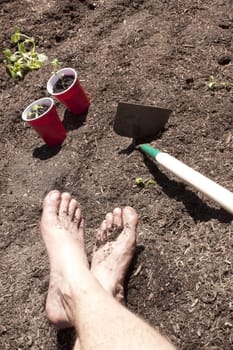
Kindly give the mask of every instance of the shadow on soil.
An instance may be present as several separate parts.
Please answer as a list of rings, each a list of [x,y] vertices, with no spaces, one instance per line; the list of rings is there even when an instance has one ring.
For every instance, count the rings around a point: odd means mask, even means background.
[[[162,173],[153,161],[145,157],[144,161],[150,172],[153,176],[155,181],[161,186],[163,190],[170,198],[174,198],[178,201],[182,201],[192,218],[196,221],[208,221],[213,218],[217,220],[222,223],[229,223],[233,220],[233,216],[227,212],[223,209],[216,209],[211,207],[205,203],[192,191],[186,188],[185,184],[178,182],[174,180],[170,180],[164,173]]]
[[[145,249],[143,245],[137,245],[136,248],[135,253],[128,270],[125,280],[124,285],[125,294],[125,298],[127,301],[128,291],[128,286],[130,278],[137,265],[139,258],[141,254],[144,250]]]
[[[64,114],[63,122],[62,122],[67,132],[73,130],[80,128],[85,122],[86,121],[88,110],[87,112],[83,114],[78,116],[74,115],[70,112],[67,109]]]
[[[32,154],[34,158],[37,158],[41,160],[46,160],[53,157],[59,153],[62,147],[61,145],[60,145],[56,147],[51,148],[45,144],[40,147],[34,149]]]
[[[69,328],[69,329],[58,330],[57,333],[57,349],[60,350],[72,350],[74,347],[76,335],[75,337],[75,331],[73,328]]]

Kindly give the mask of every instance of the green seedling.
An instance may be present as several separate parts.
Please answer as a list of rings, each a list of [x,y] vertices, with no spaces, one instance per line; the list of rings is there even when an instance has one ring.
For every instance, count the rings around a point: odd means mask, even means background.
[[[41,105],[33,105],[31,111],[27,113],[27,119],[34,119],[38,118],[41,114],[41,111],[44,110],[45,106]]]
[[[227,82],[217,82],[217,81],[213,75],[210,75],[208,84],[208,88],[212,90],[219,89],[228,89],[229,87],[229,83]]]
[[[143,179],[139,177],[140,178],[136,178],[135,181],[136,185],[141,188],[143,188],[147,186],[148,185],[154,185],[156,184],[155,180],[151,178],[149,179],[143,180]]]
[[[17,27],[11,37],[11,42],[15,48],[14,52],[8,48],[3,51],[4,58],[3,62],[9,75],[14,79],[23,79],[28,72],[32,70],[36,70],[40,68],[47,59],[47,57],[44,53],[40,54],[36,51],[35,39],[24,34],[23,35]]]
[[[156,181],[155,180],[151,178],[151,180],[150,178],[147,182],[148,185],[156,185]]]
[[[59,73],[58,70],[60,70],[62,64],[56,57],[55,59],[51,61],[52,67],[53,65],[53,70],[52,74],[54,74],[58,76],[61,82],[61,84],[64,90],[66,89],[64,77],[66,76],[62,73]]]
[[[143,179],[141,178],[137,178],[136,177],[135,182],[138,187],[145,187],[145,183]]]
[[[52,68],[53,66],[53,70],[52,74],[58,74],[58,72],[57,72],[61,67],[61,62],[56,58],[51,61]]]

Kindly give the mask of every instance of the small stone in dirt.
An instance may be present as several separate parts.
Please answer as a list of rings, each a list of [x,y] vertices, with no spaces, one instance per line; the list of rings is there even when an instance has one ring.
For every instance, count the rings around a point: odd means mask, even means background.
[[[7,330],[3,325],[0,325],[0,336],[8,331]]]
[[[186,80],[186,84],[192,84],[194,81],[194,79],[192,78],[187,78]]]
[[[223,21],[219,22],[218,26],[223,29],[229,29],[230,27],[230,23],[226,21]]]
[[[88,7],[90,10],[95,10],[97,5],[94,3],[90,3],[89,2]]]
[[[218,63],[221,65],[226,65],[230,63],[232,59],[230,56],[226,55],[223,55],[218,58]]]

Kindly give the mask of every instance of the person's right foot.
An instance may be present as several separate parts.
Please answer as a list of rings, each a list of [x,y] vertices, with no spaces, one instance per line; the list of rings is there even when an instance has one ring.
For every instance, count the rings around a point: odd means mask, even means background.
[[[130,207],[121,208],[115,208],[112,213],[108,213],[105,220],[102,223],[97,233],[97,242],[105,239],[110,240],[101,247],[95,250],[92,257],[91,270],[93,274],[101,284],[106,291],[110,293],[119,301],[123,301],[124,297],[124,289],[123,285],[126,273],[135,251],[136,241],[136,230],[138,218],[136,211]],[[111,241],[112,238],[115,238],[115,231],[119,231],[120,228],[122,231],[115,240]]]

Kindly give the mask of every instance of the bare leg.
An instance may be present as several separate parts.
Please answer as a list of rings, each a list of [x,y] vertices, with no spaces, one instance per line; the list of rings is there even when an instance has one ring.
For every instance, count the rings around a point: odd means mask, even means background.
[[[60,295],[61,301],[66,311],[66,314],[70,322],[74,325],[80,336],[81,348],[85,350],[94,348],[105,349],[113,348],[114,349],[120,349],[124,348],[131,349],[174,349],[174,347],[164,338],[145,323],[130,312],[120,304],[111,296],[106,292],[88,269],[82,236],[82,229],[77,236],[74,232],[75,222],[79,222],[79,229],[82,228],[78,208],[74,211],[72,223],[64,224],[64,220],[60,217],[71,210],[70,205],[65,199],[65,195],[60,196],[57,192],[52,192],[45,198],[44,205],[44,212],[41,226],[43,239],[44,239],[48,253],[51,266],[51,271],[56,281],[56,292]],[[137,216],[132,208],[127,207],[123,210],[122,219],[124,236],[128,239],[135,235]]]

